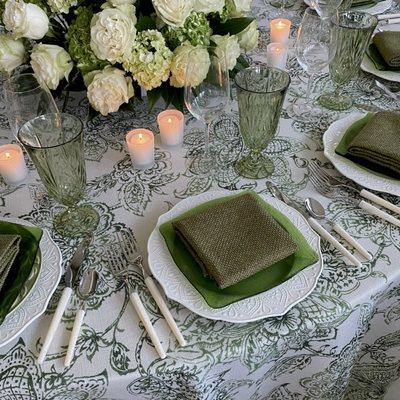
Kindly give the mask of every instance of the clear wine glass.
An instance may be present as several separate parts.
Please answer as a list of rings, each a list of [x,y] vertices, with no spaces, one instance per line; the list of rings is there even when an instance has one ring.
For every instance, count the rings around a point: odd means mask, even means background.
[[[325,18],[334,16],[338,11],[338,10],[341,5],[343,0],[311,0],[311,5],[316,11],[320,17]]]
[[[315,10],[307,8],[304,14],[302,21],[298,30],[295,48],[295,55],[301,67],[307,72],[309,76],[305,100],[300,99],[293,104],[293,111],[296,115],[300,116],[306,113],[310,113],[313,109],[313,105],[310,99],[311,88],[314,81],[315,75],[329,65],[335,54],[336,48],[336,38],[335,31],[333,27],[333,18],[321,18]]]
[[[216,169],[215,163],[211,153],[210,144],[211,128],[212,124],[226,109],[230,100],[230,88],[229,75],[225,59],[225,55],[216,52],[212,46],[209,50],[209,59],[204,60],[200,60],[196,57],[189,56],[189,61],[187,66],[185,78],[184,97],[186,106],[190,113],[198,120],[206,123],[205,141],[203,153],[196,161],[200,172],[208,173]],[[199,76],[199,71],[206,71],[206,75],[202,81],[203,77]]]

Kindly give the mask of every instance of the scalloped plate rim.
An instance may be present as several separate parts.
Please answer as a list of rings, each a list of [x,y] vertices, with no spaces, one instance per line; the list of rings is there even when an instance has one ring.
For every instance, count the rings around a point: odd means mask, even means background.
[[[362,7],[364,6],[358,7],[353,8],[355,9],[349,9],[352,10],[359,11],[369,13],[374,15],[381,14],[391,8],[392,4],[392,0],[385,0],[371,7]],[[304,0],[304,3],[311,8],[313,8],[310,0]]]
[[[169,219],[172,215],[176,216],[197,205],[215,198],[228,196],[236,193],[243,192],[243,190],[232,191],[224,190],[215,190],[186,198],[178,203],[171,209],[159,217],[155,228],[152,232],[147,243],[148,257],[148,263],[151,271],[154,277],[162,287],[166,296],[175,301],[181,304],[193,312],[203,317],[213,320],[220,320],[233,323],[247,323],[270,317],[275,317],[284,315],[294,306],[311,294],[315,287],[322,272],[324,264],[320,243],[320,237],[313,231],[304,217],[296,210],[277,199],[260,193],[260,196],[282,211],[282,209],[290,210],[293,216],[286,216],[299,228],[293,220],[295,217],[301,221],[303,228],[301,231],[308,230],[309,242],[316,242],[317,251],[319,258],[317,262],[309,266],[291,278],[279,285],[266,291],[231,304],[225,307],[217,309],[213,309],[208,305],[200,294],[190,283],[173,261],[167,249],[164,240],[158,230],[159,225]],[[270,293],[288,286],[290,282],[314,268],[319,268],[313,277],[312,283],[298,299],[294,299],[278,312],[264,312],[249,318],[238,318],[232,317],[229,312],[235,307],[241,303],[246,307],[249,302],[254,302]],[[165,248],[169,256],[169,260],[163,260],[173,268],[179,277],[179,279],[191,288],[191,294],[195,296],[196,300],[191,303],[202,303],[202,309],[198,308],[177,296],[173,291],[169,290],[164,281],[158,277],[158,272],[155,266],[156,260],[153,258],[159,256],[154,253],[153,249],[161,247]],[[198,204],[192,204],[189,208],[181,209],[188,203],[194,201]]]

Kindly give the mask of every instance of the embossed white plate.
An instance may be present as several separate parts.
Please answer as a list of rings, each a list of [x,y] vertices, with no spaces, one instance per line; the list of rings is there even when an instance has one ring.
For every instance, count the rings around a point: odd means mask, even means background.
[[[389,71],[391,70],[386,71],[378,70],[375,66],[372,60],[365,54],[361,64],[361,69],[366,72],[367,72],[376,76],[387,80],[396,82],[400,82],[400,71]],[[392,24],[394,25],[381,26],[380,29],[382,31],[400,31],[400,24]]]
[[[49,301],[58,284],[62,274],[61,255],[59,248],[53,241],[47,231],[43,229],[43,234],[39,245],[42,257],[40,271],[37,279],[30,291],[17,307],[8,314],[0,326],[0,347],[13,340],[18,335],[31,323],[45,311]],[[1,218],[2,220],[28,226],[34,225],[21,219],[11,218]]]
[[[323,269],[323,259],[320,248],[320,238],[310,227],[305,219],[295,210],[277,199],[261,194],[262,198],[290,219],[303,235],[312,248],[318,252],[319,258],[318,262],[304,269],[290,279],[278,286],[262,293],[239,301],[222,308],[215,309],[210,307],[175,264],[170,254],[163,238],[158,229],[160,225],[205,202],[218,198],[232,195],[233,191],[219,190],[205,193],[185,199],[176,205],[168,212],[160,216],[156,227],[150,236],[148,243],[149,265],[154,276],[160,283],[168,297],[178,302],[197,314],[210,319],[226,321],[236,323],[245,323],[269,317],[284,315],[288,310],[312,292]]]
[[[373,6],[366,6],[356,7],[349,9],[352,11],[361,11],[375,15],[380,14],[384,12],[389,9],[392,5],[392,0],[387,0],[380,2]],[[312,0],[304,0],[304,3],[310,7],[310,8],[314,8],[312,4]]]
[[[366,115],[366,113],[353,113],[348,116],[333,123],[328,129],[323,136],[324,152],[325,155],[340,173],[363,187],[381,192],[400,196],[400,180],[395,179],[378,175],[373,173],[350,160],[335,153],[336,148],[346,131],[352,124]]]

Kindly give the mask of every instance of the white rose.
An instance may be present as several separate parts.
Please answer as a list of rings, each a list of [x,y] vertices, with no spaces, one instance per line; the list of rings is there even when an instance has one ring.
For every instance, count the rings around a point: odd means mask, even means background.
[[[68,13],[70,8],[70,7],[78,5],[77,4],[77,0],[48,0],[48,4],[53,12],[60,13]]]
[[[210,60],[208,52],[204,47],[195,47],[186,43],[179,46],[174,50],[171,68],[172,75],[170,79],[171,85],[175,87],[183,87],[185,84],[185,78],[187,77],[187,82],[194,87],[198,85],[206,78],[210,64]],[[188,72],[187,68],[189,57],[196,60],[196,68]],[[187,76],[187,72],[190,74]]]
[[[11,32],[15,38],[25,37],[31,39],[37,40],[43,38],[47,32],[49,27],[49,21],[47,15],[41,8],[36,5],[31,3],[27,4],[20,0],[8,0],[5,5],[5,9],[3,15],[3,22],[6,29]]]
[[[250,12],[252,0],[233,0],[233,2],[235,6],[237,12],[242,13],[246,13]]]
[[[225,0],[195,0],[194,5],[194,10],[198,12],[203,12],[207,14],[213,12],[222,12],[222,10],[225,4]]]
[[[135,4],[136,0],[107,0],[107,3],[114,7],[116,7],[122,5],[126,5],[126,4],[130,5]]]
[[[240,47],[245,51],[249,51],[255,48],[258,44],[259,34],[257,21],[253,20],[243,31],[236,35],[237,36]]]
[[[178,27],[183,25],[186,19],[193,10],[193,0],[152,0],[155,9],[158,16],[168,25]]]
[[[211,40],[216,43],[217,46],[215,50],[216,54],[223,59],[223,55],[225,55],[226,67],[228,70],[232,70],[235,67],[237,58],[238,58],[241,52],[239,44],[236,36],[230,36],[229,34],[224,36],[216,35],[211,36]]]
[[[61,79],[68,79],[69,74],[73,68],[73,64],[70,55],[61,47],[56,45],[46,44],[38,44],[34,46],[31,55],[31,65],[38,81],[53,90],[56,89]]]
[[[136,36],[136,30],[135,26],[136,22],[135,9],[133,5],[126,4],[113,8],[108,8],[93,16],[91,23],[91,37],[90,46],[94,53],[99,59],[108,61],[112,63],[120,62],[124,59],[126,54],[130,51]]]
[[[0,36],[0,72],[10,74],[14,69],[22,64],[24,60],[25,56],[25,48],[22,39],[15,39],[10,35],[3,33]]]
[[[93,108],[105,116],[112,112],[116,112],[123,103],[128,103],[130,98],[134,96],[134,92],[132,84],[132,79],[129,77],[125,77],[125,72],[116,68],[108,66],[101,71],[93,71],[85,77],[85,82],[89,83],[87,91],[87,96],[89,101]]]

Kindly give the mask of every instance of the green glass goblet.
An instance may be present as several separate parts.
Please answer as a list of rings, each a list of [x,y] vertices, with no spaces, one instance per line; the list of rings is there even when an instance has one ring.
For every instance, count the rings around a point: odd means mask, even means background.
[[[329,65],[330,75],[336,87],[334,92],[323,94],[318,100],[319,104],[331,110],[346,110],[352,106],[352,99],[348,96],[343,94],[344,86],[348,84],[358,73],[363,57],[371,36],[378,22],[377,17],[367,13],[356,11],[348,11],[339,14],[338,18],[333,22],[337,37],[337,47],[335,56]]]
[[[93,231],[97,227],[99,220],[99,215],[90,205],[84,205],[78,206],[78,202],[83,198],[86,184],[86,173],[84,155],[83,132],[83,125],[80,119],[70,114],[58,113],[40,115],[26,123],[19,129],[18,138],[25,148],[35,166],[42,181],[49,195],[68,208],[67,210],[55,216],[53,226],[58,233],[65,236],[82,236]]]
[[[260,64],[240,71],[236,76],[235,81],[237,88],[237,92],[239,111],[239,119],[240,131],[245,145],[250,150],[250,154],[240,159],[235,165],[235,169],[238,174],[250,178],[257,179],[264,178],[271,175],[274,170],[274,166],[273,162],[262,154],[276,133],[286,92],[291,80],[288,73],[280,69],[268,67],[265,65]]]

